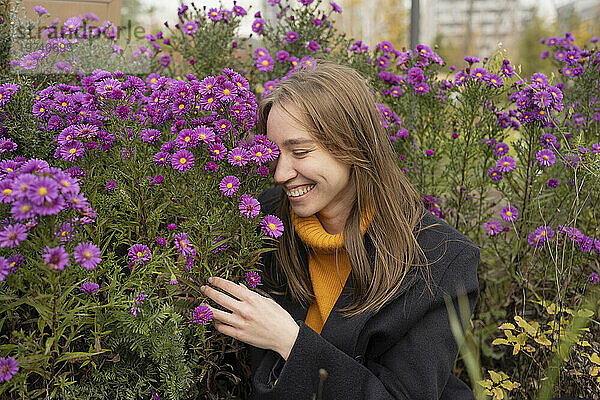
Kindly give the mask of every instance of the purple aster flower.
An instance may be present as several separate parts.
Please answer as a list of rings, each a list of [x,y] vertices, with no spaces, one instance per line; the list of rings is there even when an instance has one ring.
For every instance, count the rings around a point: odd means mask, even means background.
[[[56,200],[59,194],[59,188],[57,184],[54,179],[47,177],[40,177],[30,185],[27,190],[28,198],[36,205],[42,205],[46,202],[52,202]]]
[[[202,126],[201,126],[194,129],[196,135],[199,140],[207,144],[213,142],[215,138],[215,135],[212,129],[208,127]]]
[[[463,59],[468,63],[471,64],[475,63],[479,63],[480,62],[479,58],[472,56],[467,56]]]
[[[502,86],[503,82],[502,78],[499,75],[495,74],[489,74],[485,80],[489,85],[493,87],[498,88]]]
[[[113,181],[108,181],[105,186],[108,191],[113,191],[116,187],[116,183]]]
[[[516,208],[510,205],[505,207],[501,210],[501,215],[502,219],[508,222],[513,222],[517,220],[518,216],[518,212]]]
[[[216,172],[219,168],[217,164],[211,161],[205,164],[204,169],[207,172]]]
[[[44,7],[40,6],[35,6],[33,10],[41,16],[42,15],[48,14],[47,10]]]
[[[556,147],[557,142],[555,136],[550,133],[543,133],[540,138],[540,142],[544,147],[549,148]]]
[[[495,167],[488,169],[488,175],[491,179],[494,182],[498,182],[502,180],[502,172],[499,168]]]
[[[257,199],[247,194],[243,194],[240,198],[239,209],[242,215],[243,215],[247,218],[252,218],[256,216],[260,213],[260,204]]]
[[[154,144],[155,142],[161,138],[161,133],[159,130],[155,129],[145,129],[140,132],[140,140],[147,143]]]
[[[207,14],[210,20],[215,21],[215,22],[223,19],[223,14],[222,10],[219,10],[215,8],[210,8],[208,14]]]
[[[555,162],[555,154],[552,150],[548,149],[542,149],[536,153],[536,158],[538,159],[540,166],[543,166],[547,167],[552,166]]]
[[[455,84],[459,86],[463,84],[469,77],[467,73],[463,70],[460,70],[456,75],[454,81]]]
[[[514,159],[510,156],[504,156],[499,159],[498,159],[496,167],[503,173],[512,171],[516,167],[516,163]]]
[[[260,144],[255,144],[250,150],[250,159],[260,165],[262,165],[265,161],[269,161],[267,160],[269,153],[269,152],[268,148],[264,145]]]
[[[429,87],[427,83],[425,82],[420,82],[415,85],[414,84],[414,89],[415,93],[421,94],[425,94],[429,93]]]
[[[153,162],[158,166],[164,166],[170,163],[171,161],[171,154],[167,152],[163,151],[160,152],[156,154],[155,154],[153,158]]]
[[[231,165],[239,166],[243,166],[247,164],[249,160],[248,151],[241,147],[237,147],[231,150],[230,150],[227,157],[228,161]]]
[[[198,141],[194,130],[190,129],[182,129],[178,135],[175,141],[176,145],[180,148],[192,148],[196,146]]]
[[[212,251],[214,253],[220,252],[221,251],[225,251],[227,248],[227,243],[224,238],[220,237],[214,237],[212,241],[212,246],[216,246],[215,247]]]
[[[90,295],[97,292],[99,290],[99,286],[97,283],[91,282],[86,282],[81,285],[80,290],[80,291],[86,293],[84,294]]]
[[[99,248],[93,244],[88,242],[84,242],[77,245],[74,249],[74,257],[75,261],[79,262],[86,270],[91,270],[95,269],[97,265],[101,262],[101,252]]]
[[[162,237],[160,237],[156,239],[156,243],[161,246],[165,246],[166,244],[166,239]]]
[[[25,200],[17,200],[12,203],[11,209],[11,213],[13,218],[18,221],[24,221],[34,217],[36,215],[36,211],[33,204],[29,200],[23,199]]]
[[[198,28],[198,26],[196,22],[194,21],[188,21],[183,25],[182,30],[185,34],[192,35],[197,32]]]
[[[220,134],[222,136],[230,131],[233,127],[230,121],[226,119],[220,119],[220,120],[214,122],[215,129],[219,135]]]
[[[191,169],[194,165],[194,156],[190,151],[186,150],[179,150],[174,153],[171,160],[171,164],[175,170],[182,172],[186,172]]]
[[[595,285],[599,283],[600,282],[600,278],[597,273],[593,272],[589,274],[587,278],[588,278],[588,283],[591,285]]]
[[[426,149],[425,154],[428,157],[430,157],[434,155],[435,151],[431,149]]]
[[[241,16],[245,16],[247,13],[247,11],[242,7],[238,5],[235,5],[232,10],[236,15]]]
[[[195,323],[199,323],[203,325],[205,325],[210,321],[213,319],[213,315],[212,311],[209,306],[203,304],[198,306],[194,309],[192,320]]]
[[[279,238],[283,233],[284,228],[283,224],[279,218],[273,215],[268,215],[260,222],[261,228],[263,233],[273,238]]]
[[[407,79],[406,81],[411,84],[416,84],[425,80],[424,76],[423,71],[421,68],[417,67],[412,67],[407,73]]]
[[[290,56],[288,52],[284,50],[280,50],[277,54],[276,56],[277,60],[281,63],[289,59]]]
[[[219,161],[224,160],[227,155],[227,150],[225,146],[220,143],[219,143],[214,142],[209,144],[208,149],[209,152],[211,157],[214,161]]]
[[[313,53],[317,51],[320,47],[318,43],[314,41],[309,41],[306,47],[309,51]]]
[[[261,282],[261,278],[259,274],[257,272],[253,271],[249,271],[246,275],[246,281],[252,288],[256,288]]]
[[[129,249],[128,254],[129,260],[137,264],[144,264],[151,260],[151,252],[148,246],[141,244],[135,244]]]
[[[533,94],[533,101],[535,105],[541,108],[546,108],[551,105],[553,101],[553,97],[552,96],[549,92],[545,90],[540,90],[542,91],[538,91]]]
[[[82,143],[74,140],[74,141],[67,143],[63,145],[59,148],[59,153],[61,157],[65,160],[72,162],[83,155],[85,149]]]
[[[481,81],[486,81],[488,77],[489,74],[487,70],[483,68],[479,67],[478,68],[474,68],[470,76],[475,79]]]
[[[556,188],[558,186],[559,182],[558,180],[554,178],[550,178],[546,184],[546,187],[552,189]]]
[[[483,224],[484,227],[487,231],[490,236],[492,236],[503,231],[502,225],[497,221],[488,221]]]
[[[253,32],[258,33],[256,34],[260,35],[262,34],[262,30],[265,22],[262,18],[258,18],[254,20],[254,21],[251,28]]]
[[[267,56],[270,56],[269,52],[264,48],[263,47],[259,47],[255,49],[254,54],[255,58],[259,58]]]
[[[264,56],[257,59],[256,64],[255,64],[259,71],[266,72],[270,71],[273,69],[274,63],[273,59],[269,56]]]
[[[505,155],[509,152],[509,146],[506,144],[502,142],[499,142],[495,145],[494,156],[499,157]]]
[[[298,33],[294,31],[289,31],[286,35],[286,39],[288,43],[292,43],[296,41],[298,38]]]
[[[19,245],[23,240],[27,239],[28,234],[28,230],[27,226],[22,224],[17,223],[13,225],[8,225],[3,228],[0,232],[0,247],[9,247],[13,248]]]
[[[503,64],[501,68],[501,72],[504,76],[508,77],[512,77],[515,73],[513,68],[512,67],[509,63],[503,63]]]
[[[186,233],[182,232],[175,235],[174,238],[175,243],[178,253],[185,255],[189,255],[191,252],[193,248],[188,238]]]
[[[177,225],[173,223],[171,223],[167,225],[167,229],[171,231],[175,230],[177,229]]]
[[[339,5],[334,2],[330,2],[330,4],[333,8],[333,11],[338,13],[342,13],[342,9]]]
[[[7,358],[0,357],[0,382],[7,382],[12,379],[13,376],[17,373],[19,368],[18,363],[13,357],[5,357]]]
[[[226,196],[231,197],[236,192],[240,185],[240,182],[238,178],[234,176],[230,175],[223,178],[220,183],[219,186],[220,191]]]
[[[69,265],[69,257],[67,252],[63,246],[59,246],[52,248],[46,246],[43,255],[43,259],[45,264],[52,269],[63,271],[65,266]]]

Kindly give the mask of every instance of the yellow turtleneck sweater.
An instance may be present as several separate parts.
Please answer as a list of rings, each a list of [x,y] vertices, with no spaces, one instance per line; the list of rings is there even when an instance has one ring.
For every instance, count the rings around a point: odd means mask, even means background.
[[[310,306],[305,321],[306,325],[310,327],[316,332],[320,334],[324,324],[341,293],[351,270],[351,267],[346,250],[343,246],[343,233],[334,235],[330,234],[324,229],[316,215],[301,218],[291,211],[292,222],[296,232],[302,241],[313,250],[309,254],[309,272],[315,296],[315,300]],[[361,227],[364,234],[371,218],[362,221]]]

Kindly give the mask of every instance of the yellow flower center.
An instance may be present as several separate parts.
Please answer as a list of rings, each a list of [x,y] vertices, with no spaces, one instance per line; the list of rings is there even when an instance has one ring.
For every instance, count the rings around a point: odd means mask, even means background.
[[[7,168],[7,172],[13,172],[13,169],[11,168]]]
[[[77,150],[74,148],[73,148],[69,150],[69,154],[72,154],[76,152]]]
[[[17,237],[18,236],[16,232],[12,232],[8,234],[9,241],[10,240],[15,240]]]
[[[230,90],[226,88],[226,89],[223,90],[223,94],[225,95],[229,95],[231,92]]]
[[[545,160],[548,160],[549,158],[549,156],[547,155],[543,155],[543,157],[541,157]]]
[[[206,135],[202,134],[200,134],[199,137],[201,140],[205,140],[207,138]]]
[[[215,149],[214,152],[217,156],[218,155],[220,154],[220,151],[217,149]]]
[[[225,186],[229,189],[231,189],[233,185],[232,183],[229,183]]]
[[[512,216],[512,212],[511,211],[507,211],[506,214],[508,217]]]
[[[239,155],[235,155],[237,156],[234,156],[234,159],[237,161],[241,161],[242,159],[243,158]]]
[[[511,164],[509,162],[505,161],[503,164],[504,167],[507,167]]]
[[[184,141],[187,142],[189,142],[191,139],[192,138],[188,136],[186,137],[185,137]]]
[[[151,81],[151,83],[155,83],[157,81],[156,78],[152,78]]]
[[[260,152],[258,152],[257,151],[256,156],[260,158],[261,156],[262,158],[262,153]]]
[[[3,190],[3,194],[6,196],[10,195],[12,191],[12,190],[8,188]]]
[[[23,205],[21,208],[21,212],[27,212],[31,210],[32,208],[32,206],[30,205]]]
[[[180,104],[179,107],[180,110],[184,108],[186,106],[184,104]]]
[[[143,253],[138,251],[136,255],[139,257],[140,257],[144,254]]]
[[[271,223],[268,226],[269,229],[273,231],[275,231],[277,228],[275,224]]]
[[[88,260],[90,260],[92,258],[92,254],[88,251],[84,251],[83,253],[83,257]]]
[[[40,112],[44,112],[45,110],[42,106],[40,109]]]
[[[38,194],[43,196],[47,194],[48,192],[47,188],[43,187],[40,187],[38,190]]]
[[[182,157],[181,159],[180,157],[180,162],[182,165],[186,163],[187,161],[186,159]]]
[[[214,100],[211,96],[207,101],[209,104],[213,102]]]

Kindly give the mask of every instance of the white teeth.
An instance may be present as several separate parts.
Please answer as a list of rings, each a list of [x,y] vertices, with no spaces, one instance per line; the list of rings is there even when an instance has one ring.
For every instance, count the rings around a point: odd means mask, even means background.
[[[303,189],[296,189],[291,191],[285,190],[286,194],[290,197],[298,197],[308,192],[313,189],[315,185],[312,185],[308,186]]]

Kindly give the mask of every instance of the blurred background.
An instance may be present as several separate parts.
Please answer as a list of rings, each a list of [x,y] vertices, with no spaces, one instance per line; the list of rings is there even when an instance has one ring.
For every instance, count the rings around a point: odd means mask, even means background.
[[[544,72],[551,64],[541,62],[539,55],[544,49],[538,40],[552,36],[561,36],[568,31],[573,33],[577,39],[577,43],[582,44],[600,33],[600,0],[337,0],[344,12],[336,18],[341,31],[371,46],[383,40],[390,40],[396,48],[414,46],[421,43],[437,47],[437,52],[450,64],[460,64],[465,55],[487,57],[502,49],[515,65],[521,64],[525,73]],[[93,12],[102,20],[120,21],[122,26],[142,27],[146,33],[154,33],[160,29],[165,21],[175,24],[177,20],[177,9],[181,2],[177,0],[24,0],[21,4],[31,16],[35,5],[42,5],[55,17],[63,21],[70,16]],[[238,4],[250,10],[240,33],[248,36],[255,11],[261,10],[263,18],[275,18],[276,8],[269,5],[267,0],[237,0]],[[218,7],[218,0],[196,0],[196,6]],[[223,1],[223,6],[231,8],[233,1]],[[323,7],[330,7],[328,1],[324,1]]]

